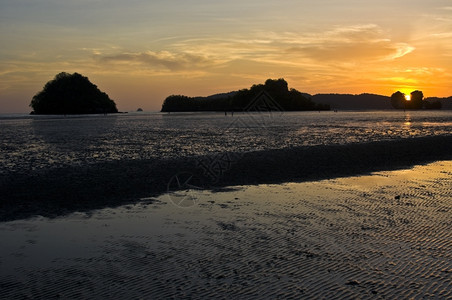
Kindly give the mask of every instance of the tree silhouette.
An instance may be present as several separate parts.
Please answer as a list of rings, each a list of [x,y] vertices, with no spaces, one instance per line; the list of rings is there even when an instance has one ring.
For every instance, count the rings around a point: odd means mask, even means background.
[[[192,105],[191,100],[193,99],[192,98],[182,95],[171,95],[166,98],[162,106],[162,112],[172,112],[189,111]]]
[[[265,84],[254,85],[249,89],[244,89],[237,92],[232,99],[234,108],[236,110],[241,110],[245,107],[258,95],[263,91],[267,92],[281,108],[287,111],[319,110],[328,110],[330,109],[329,105],[318,104],[307,98],[300,92],[295,89],[289,89],[287,82],[281,78],[276,80],[270,79],[266,80]]]
[[[418,90],[411,92],[411,100],[409,101],[407,101],[407,105],[406,108],[411,109],[422,109],[423,105],[423,97],[424,99],[423,92],[421,91]]]
[[[397,91],[391,95],[391,104],[394,108],[399,109],[401,109],[405,108],[405,101],[406,103],[405,95],[399,91]]]
[[[313,102],[310,98],[306,98],[302,93],[294,89],[288,89],[288,84],[284,79],[280,78],[275,80],[271,79],[266,80],[265,84],[254,84],[251,88],[223,94],[219,94],[207,97],[189,97],[181,95],[172,95],[166,98],[162,106],[161,112],[182,111],[241,111],[249,108],[250,103],[264,91],[284,110],[292,111],[307,110],[330,110],[329,105],[324,105]]]
[[[109,98],[107,94],[99,90],[96,85],[92,84],[88,78],[77,73],[71,74],[62,72],[56,75],[54,79],[46,83],[43,89],[32,98],[30,105],[33,109],[33,114],[80,114],[103,113],[118,113],[115,102]]]
[[[442,105],[441,101],[437,100],[433,101],[434,100],[424,100],[424,108],[427,109],[441,109],[442,107]]]
[[[405,94],[404,94],[399,91],[396,92],[392,94],[391,99],[391,104],[394,108],[399,109],[421,109],[426,106],[426,109],[428,105],[424,100],[424,96],[422,91],[417,90],[410,93],[410,98],[408,101],[405,97]]]

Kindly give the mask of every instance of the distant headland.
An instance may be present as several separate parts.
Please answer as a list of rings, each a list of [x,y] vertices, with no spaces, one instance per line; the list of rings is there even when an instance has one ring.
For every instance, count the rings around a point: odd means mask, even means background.
[[[32,114],[91,114],[114,113],[118,113],[115,102],[109,98],[107,94],[99,90],[96,85],[90,82],[88,78],[77,73],[70,74],[65,72],[62,72],[56,75],[54,79],[46,83],[42,91],[38,92],[32,99],[30,106],[33,109]]]
[[[415,91],[408,95],[406,95],[398,91],[390,97],[381,95],[365,93],[356,95],[350,94],[317,94],[312,96],[306,93],[306,97],[310,97],[314,102],[330,105],[331,109],[338,110],[375,110],[412,109],[435,109],[452,110],[452,97],[445,98],[431,97],[424,98],[422,91]]]

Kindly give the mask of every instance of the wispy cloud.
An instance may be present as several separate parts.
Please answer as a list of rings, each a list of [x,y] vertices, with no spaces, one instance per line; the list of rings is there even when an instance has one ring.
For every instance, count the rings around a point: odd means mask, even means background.
[[[385,34],[379,26],[372,24],[360,25],[344,27],[339,27],[323,33],[301,37],[301,41],[298,45],[294,45],[286,50],[288,53],[297,54],[317,60],[322,61],[358,61],[362,60],[373,61],[391,60],[402,57],[412,52],[415,48],[406,43],[394,42],[389,38]]]
[[[178,41],[170,46],[175,49],[183,49],[202,57],[214,57],[217,62],[221,61],[224,63],[235,60],[243,60],[264,61],[278,64],[296,64],[304,59],[308,59],[319,62],[330,62],[337,61],[343,63],[350,61],[378,61],[392,60],[402,57],[414,51],[415,47],[406,43],[392,41],[389,35],[380,27],[374,24],[353,25],[355,26],[337,27],[330,30],[315,32],[256,32],[243,35],[230,36],[222,39],[216,38],[192,39]]]
[[[140,74],[148,76],[174,76],[178,74],[182,76],[205,78],[226,76],[246,79],[267,76],[298,77],[301,71],[314,77],[305,83],[318,86],[324,83],[323,77],[335,77],[327,82],[345,81],[349,76],[368,77],[371,69],[374,73],[384,61],[385,65],[412,52],[416,48],[406,43],[392,41],[390,34],[376,24],[360,24],[352,26],[339,26],[316,32],[290,32],[258,31],[222,36],[211,36],[168,39],[166,44],[160,44],[161,50],[149,49],[149,51],[128,51],[118,48],[92,49],[92,55],[101,69],[108,65],[109,72]],[[357,65],[367,69],[367,73],[358,74]],[[357,81],[350,79],[350,84]]]
[[[138,64],[147,66],[148,68],[155,69],[164,68],[173,71],[202,68],[216,64],[215,60],[202,55],[193,54],[186,52],[180,52],[160,51],[158,52],[150,51],[144,52],[128,52],[111,55],[102,55],[97,52],[96,57],[99,61],[105,63],[128,64]]]

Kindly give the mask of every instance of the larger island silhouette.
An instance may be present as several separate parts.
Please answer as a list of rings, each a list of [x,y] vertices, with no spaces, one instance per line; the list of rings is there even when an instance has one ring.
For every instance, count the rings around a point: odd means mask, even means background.
[[[316,103],[309,98],[304,94],[293,88],[289,89],[288,84],[283,78],[278,79],[269,79],[263,84],[256,84],[249,88],[222,94],[218,94],[206,97],[190,97],[182,95],[172,95],[166,98],[162,106],[161,112],[177,112],[200,111],[249,111],[258,110],[258,107],[251,105],[257,98],[262,97],[267,98],[267,109],[290,111],[330,110],[330,105],[324,104]]]

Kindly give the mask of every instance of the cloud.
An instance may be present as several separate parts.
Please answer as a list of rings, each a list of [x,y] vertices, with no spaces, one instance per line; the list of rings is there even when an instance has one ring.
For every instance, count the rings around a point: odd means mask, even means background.
[[[199,55],[186,52],[180,52],[180,53],[165,51],[153,52],[155,51],[147,51],[145,52],[129,52],[104,56],[101,54],[96,55],[97,59],[105,63],[132,64],[137,64],[146,66],[153,69],[164,68],[173,71],[177,71],[191,69],[193,68],[198,69],[201,67],[207,67],[215,64],[215,60],[202,55]]]
[[[126,69],[151,73],[199,71],[204,74],[226,70],[231,63],[238,61],[245,61],[261,63],[265,63],[269,66],[302,67],[315,67],[323,64],[331,67],[334,62],[342,65],[369,62],[378,62],[400,58],[414,51],[414,47],[406,43],[394,42],[382,28],[374,24],[360,24],[352,26],[333,27],[331,30],[312,32],[285,32],[257,31],[225,36],[211,36],[170,40],[166,43],[158,46],[165,51],[157,51],[153,50],[141,52],[129,52],[118,49],[106,49],[106,53],[96,49],[92,52],[97,61],[103,64],[110,64],[112,69],[119,70]]]
[[[437,38],[443,38],[447,39],[452,38],[452,32],[442,32],[440,33],[435,33],[431,34],[432,37]]]
[[[288,66],[316,64],[328,64],[331,68],[331,63],[346,64],[350,63],[379,62],[400,58],[414,51],[415,47],[407,43],[393,41],[388,33],[379,26],[374,24],[360,24],[351,26],[335,27],[329,30],[312,32],[273,32],[269,31],[251,32],[246,34],[231,36],[224,38],[200,38],[192,40],[183,40],[171,45],[177,49],[189,49],[191,53],[203,56],[214,56],[217,62],[222,62],[224,66],[232,61],[243,60],[256,61]]]
[[[355,61],[364,60],[375,61],[390,60],[402,57],[412,52],[415,48],[405,43],[396,43],[387,38],[381,28],[373,24],[359,25],[339,28],[315,35],[308,35],[304,37],[300,37],[299,45],[293,45],[285,50],[290,54],[296,54],[320,61]]]

